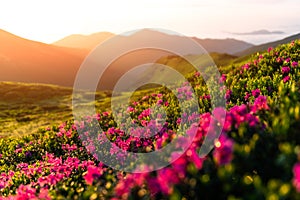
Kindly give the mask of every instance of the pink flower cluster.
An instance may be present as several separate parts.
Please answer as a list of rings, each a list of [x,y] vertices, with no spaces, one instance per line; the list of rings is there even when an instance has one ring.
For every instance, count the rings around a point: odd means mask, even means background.
[[[288,74],[290,71],[291,70],[290,67],[286,66],[283,66],[282,69],[282,73],[284,74]]]
[[[59,131],[56,135],[59,137],[63,137],[64,136],[68,138],[71,138],[72,136],[72,130],[75,130],[75,126],[71,127],[71,129],[67,130],[65,130],[66,125],[64,122],[63,124],[59,126]]]
[[[208,94],[204,94],[198,98],[201,99],[205,99],[210,100],[211,98],[212,97]]]
[[[297,61],[294,61],[289,57],[282,56],[282,57],[279,56],[279,52],[276,52],[271,46],[268,50],[268,52],[270,55],[275,57],[276,61],[279,65],[283,65],[280,68],[283,77],[282,79],[284,83],[286,83],[291,80],[290,73],[292,69],[291,68],[291,67],[294,68],[298,67],[299,65]],[[263,60],[264,55],[260,54],[258,57],[258,60],[254,60],[251,62],[247,63],[241,67],[240,74],[243,74],[243,72],[249,70],[251,66],[255,66],[257,67],[259,63]]]
[[[229,90],[226,90],[225,98],[227,102],[228,101],[229,101],[232,95],[232,91],[228,89]]]
[[[139,120],[149,117],[151,113],[151,109],[149,108],[142,111],[142,112],[138,117]]]
[[[254,89],[256,90],[252,90],[252,97],[253,95],[256,99],[261,93],[262,92],[258,89]]]
[[[284,66],[282,66],[281,71],[283,75],[283,79],[282,79],[284,83],[288,82],[291,78],[289,74],[290,73],[292,69],[290,68],[293,67],[291,68],[295,68],[298,67],[298,62],[290,60],[292,59],[290,58],[286,58],[284,61]],[[288,67],[290,66],[291,66],[291,67]]]
[[[264,110],[269,110],[269,107],[267,103],[267,99],[266,96],[259,95],[256,99],[255,99],[253,104],[249,104],[248,106],[244,104],[237,106],[232,107],[227,113],[226,118],[223,129],[226,132],[230,131],[233,125],[236,129],[237,128],[243,123],[247,123],[250,127],[254,127],[258,125],[259,125],[259,120],[258,116],[254,115],[259,111]]]
[[[290,80],[290,76],[285,76],[283,79],[284,84],[285,83],[289,81]]]
[[[189,100],[191,99],[193,94],[193,90],[191,86],[188,85],[188,83],[184,83],[181,87],[177,88],[177,97],[178,99]]]
[[[230,163],[233,158],[233,144],[234,144],[233,140],[229,138],[224,134],[222,134],[219,138],[219,139],[215,141],[215,149],[213,153],[213,156],[218,166],[219,165],[224,165]]]
[[[201,169],[203,162],[206,158],[200,158],[198,155],[197,150],[201,147],[202,143],[210,128],[216,128],[221,121],[225,116],[219,114],[222,108],[216,108],[213,113],[214,114],[206,113],[201,115],[198,123],[193,123],[187,133],[189,135],[193,133],[196,133],[190,146],[183,155],[179,155],[177,152],[173,152],[172,156],[175,161],[168,167],[153,173],[147,173],[129,174],[125,177],[120,179],[115,189],[115,195],[119,198],[127,198],[130,194],[132,188],[139,187],[147,187],[153,196],[160,191],[163,194],[172,194],[175,185],[183,180],[187,173],[189,163],[192,163],[197,169]],[[242,123],[248,123],[252,127],[259,125],[259,118],[254,114],[261,110],[268,110],[267,99],[263,96],[258,96],[252,105],[245,106],[247,105],[236,106],[230,109],[226,116],[225,125],[221,135],[218,140],[215,141],[215,149],[213,152],[213,157],[217,165],[224,165],[230,163],[233,158],[233,148],[234,144],[233,140],[228,137],[225,133],[230,131],[233,126],[237,128]],[[183,143],[187,142],[187,139],[179,137],[177,142],[180,147]],[[213,119],[213,127],[210,127],[211,123]]]
[[[36,189],[31,187],[30,185],[20,185],[17,190],[15,196],[4,197],[0,197],[0,200],[49,200],[51,199],[48,193],[48,189],[43,188],[41,189],[40,190],[39,194],[37,194]]]
[[[248,70],[250,67],[251,63],[248,63],[242,66],[243,71],[244,70]]]
[[[100,178],[103,173],[104,169],[103,169],[101,164],[100,167],[95,166],[93,165],[89,165],[87,168],[87,172],[85,176],[84,177],[85,180],[88,185],[92,185],[94,180]]]
[[[300,163],[296,163],[293,168],[293,172],[294,176],[293,180],[293,184],[297,191],[298,192],[300,193]]]
[[[227,76],[226,74],[222,74],[220,80],[221,84],[222,83],[226,82]]]
[[[62,149],[68,151],[73,151],[77,149],[77,148],[76,144],[71,145],[67,144],[62,144]]]
[[[87,173],[84,177],[87,184],[91,184],[93,180],[99,177],[105,169],[101,167],[103,166],[95,167],[94,162],[90,161],[85,161],[81,162],[78,158],[74,157],[69,157],[64,160],[60,157],[61,158],[56,157],[52,154],[46,153],[42,161],[38,161],[30,165],[26,163],[21,163],[17,165],[18,173],[11,171],[7,173],[2,173],[0,177],[0,189],[12,186],[14,178],[22,177],[22,176],[36,181],[31,182],[27,185],[20,185],[17,190],[17,196],[11,196],[1,199],[51,199],[48,195],[48,190],[51,186],[55,186],[59,182],[66,178],[70,177],[74,170],[83,169],[87,169]],[[40,188],[40,192],[38,194],[35,188]]]

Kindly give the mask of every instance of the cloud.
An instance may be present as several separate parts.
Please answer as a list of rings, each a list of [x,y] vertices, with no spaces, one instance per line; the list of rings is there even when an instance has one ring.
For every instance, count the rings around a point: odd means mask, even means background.
[[[231,34],[238,35],[274,35],[283,34],[286,32],[280,31],[271,31],[263,29],[262,30],[258,30],[250,32],[230,32]]]

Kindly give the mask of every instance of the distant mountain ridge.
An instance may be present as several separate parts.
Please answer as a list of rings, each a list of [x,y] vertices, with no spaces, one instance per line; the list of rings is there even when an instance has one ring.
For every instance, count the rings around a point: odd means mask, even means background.
[[[269,47],[275,47],[282,44],[285,44],[297,39],[300,39],[300,33],[293,35],[285,38],[281,40],[278,40],[276,41],[263,44],[251,47],[245,50],[234,54],[236,56],[244,56],[252,54],[258,52],[266,51]]]
[[[230,38],[226,39],[200,39],[196,37],[188,37],[194,40],[201,45],[207,52],[212,53],[212,52],[221,53],[233,54],[247,49],[255,45],[243,41]],[[76,48],[94,49],[95,47],[107,39],[114,36],[114,34],[109,32],[101,32],[88,35],[71,35],[64,38],[58,41],[53,43],[53,45]],[[173,37],[175,41],[181,40],[182,36],[174,35],[170,35],[165,33],[150,29],[144,29],[134,33],[131,35],[145,35],[150,34],[154,37],[164,35],[168,37]],[[131,37],[130,36],[123,36],[125,37]]]
[[[6,31],[0,29],[0,81],[11,81],[33,83],[39,83],[54,84],[64,86],[73,86],[77,72],[84,60],[91,50],[100,43],[113,36],[113,34],[108,32],[96,33],[88,36],[74,35],[67,37],[53,44],[47,44],[22,38]],[[170,55],[170,53],[161,51],[145,49],[128,53],[126,56],[122,56],[113,62],[107,69],[100,80],[99,89],[106,90],[110,90],[122,75],[134,67],[138,65],[150,62],[155,62],[162,57]],[[179,43],[185,38],[180,36],[171,36],[164,33],[151,30],[144,30],[134,33],[135,38],[139,41],[160,39],[162,44],[164,44],[164,38],[172,37]],[[228,45],[228,40],[215,40],[201,40],[201,42],[206,41],[203,46],[206,49],[213,51],[220,49],[223,51],[232,50],[228,48],[222,47],[222,45],[230,46],[231,49],[233,45]],[[122,36],[124,42],[133,35]],[[243,46],[244,42],[238,42],[244,48],[249,45]],[[223,44],[215,48],[214,44]],[[172,42],[171,46],[177,44]],[[109,51],[114,51],[114,49],[110,49]],[[151,32],[151,38],[149,35]]]
[[[210,53],[232,54],[234,54],[240,51],[242,51],[254,46],[254,45],[243,41],[230,38],[224,39],[201,39],[193,37],[192,39],[193,39],[203,46],[203,48],[207,50]]]
[[[68,47],[75,48],[81,48],[88,49],[90,50],[94,48],[100,43],[111,37],[113,37],[115,34],[108,32],[98,32],[100,33],[96,33],[89,35],[74,34],[66,37],[51,44],[58,46]]]
[[[40,83],[55,84],[65,86],[72,86],[77,72],[78,68],[89,51],[82,49],[78,49],[63,47],[59,47],[25,39],[0,29],[0,81],[10,81],[25,82]]]
[[[93,48],[110,37],[115,36],[108,32],[92,34],[88,36],[76,35],[67,37],[55,43],[56,45],[43,43],[22,38],[6,31],[0,29],[0,81],[9,81],[33,83],[40,83],[53,84],[63,86],[73,86],[78,70],[86,57]],[[105,90],[111,90],[122,75],[137,66],[142,64],[159,62],[161,58],[172,55],[170,52],[147,49],[130,52],[126,55],[122,55],[111,63],[101,78],[98,89]],[[239,49],[244,51],[237,52],[238,56],[242,52],[248,52],[252,53],[257,51],[259,46],[255,46],[245,42],[232,39],[201,39],[194,37],[194,41],[200,44],[212,55],[212,52],[215,52],[215,58],[234,59],[231,55]],[[169,35],[165,33],[147,29],[137,32],[132,35],[121,36],[122,40],[120,44],[122,46],[122,42],[127,43],[128,39],[133,36],[139,42],[147,40],[151,42],[157,40],[163,45],[177,45],[184,41],[184,37],[176,35]],[[294,39],[300,38],[300,34],[272,43],[268,43],[265,46],[261,45],[261,49],[264,50],[270,46],[287,42]],[[109,52],[115,52],[114,47],[106,51]],[[172,59],[166,62],[175,62],[177,59]],[[169,43],[166,42],[166,38],[170,38]],[[226,62],[222,62],[221,65],[226,64]],[[133,78],[140,75],[135,74]],[[188,48],[186,53],[189,53]],[[181,70],[186,71],[186,69]]]

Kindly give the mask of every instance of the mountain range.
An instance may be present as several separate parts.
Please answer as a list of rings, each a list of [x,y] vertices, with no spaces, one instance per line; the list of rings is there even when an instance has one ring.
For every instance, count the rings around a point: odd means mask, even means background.
[[[258,52],[261,52],[266,50],[270,47],[274,47],[273,48],[279,45],[288,43],[294,40],[299,39],[300,39],[300,33],[285,38],[277,41],[272,42],[259,45],[253,46],[247,49],[234,54],[234,55],[239,56],[244,56]]]
[[[190,37],[194,40],[201,45],[208,52],[212,52],[232,54],[242,51],[254,46],[252,44],[242,41],[234,39],[200,39],[196,37]],[[101,32],[88,35],[80,35],[76,34],[68,36],[58,41],[53,43],[54,45],[66,47],[77,48],[83,48],[91,50],[95,48],[99,44],[111,37],[115,36],[115,34],[108,32]],[[175,41],[181,40],[184,36],[172,35],[149,29],[144,29],[133,34],[136,38],[138,34],[142,37],[148,37],[149,34],[152,37],[147,39],[161,38],[164,36],[173,37]]]
[[[47,44],[22,38],[13,34],[0,29],[0,81],[9,81],[24,82],[54,84],[65,86],[73,86],[77,71],[86,57],[97,45],[114,36],[114,33],[102,32],[89,35],[71,35],[51,44]],[[150,49],[142,49],[144,50],[133,51],[121,56],[109,65],[100,80],[98,89],[105,90],[113,89],[113,87],[122,75],[134,67],[141,64],[158,61],[163,57],[171,56],[169,52]],[[207,52],[217,54],[229,54],[237,56],[242,56],[255,51],[259,51],[264,50],[270,46],[287,42],[295,39],[300,38],[300,33],[284,40],[257,46],[251,44],[243,41],[232,39],[201,39],[194,37],[190,38],[203,46]],[[172,35],[148,29],[143,30],[129,35],[121,36],[125,44],[130,37],[134,37],[141,41],[146,40],[154,40],[158,38],[171,37],[177,42],[183,41],[184,36]],[[113,48],[107,51],[114,51]],[[160,41],[164,44],[164,39]],[[177,45],[175,44],[167,44],[170,45]]]
[[[0,30],[0,81],[32,82],[33,83],[46,83],[67,86],[71,86],[78,69],[88,51],[83,49],[79,49],[50,45],[25,39],[2,30]]]

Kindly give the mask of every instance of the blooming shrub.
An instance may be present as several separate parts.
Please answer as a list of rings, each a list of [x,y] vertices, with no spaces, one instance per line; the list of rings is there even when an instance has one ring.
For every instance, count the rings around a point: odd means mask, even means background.
[[[215,81],[224,83],[225,87],[220,89],[224,94],[226,101],[226,116],[218,115],[222,108],[211,108],[211,95],[199,73],[191,73],[188,78],[193,88],[188,87],[186,83],[181,84],[177,90],[178,98],[187,100],[180,109],[177,97],[165,88],[131,103],[120,114],[129,114],[131,118],[117,125],[110,111],[87,117],[80,122],[68,122],[41,130],[37,133],[19,138],[0,138],[0,199],[145,199],[300,199],[300,88],[299,77],[300,41],[269,49],[266,53],[256,55],[239,67],[232,66],[230,72],[220,69],[222,73],[221,79]],[[145,173],[128,173],[114,169],[104,164],[105,160],[98,159],[97,152],[106,150],[102,146],[107,138],[112,145],[104,155],[116,155],[118,160],[126,161],[125,152],[149,153],[163,148],[176,139],[178,147],[187,142],[183,135],[188,135],[196,132],[189,147],[182,155],[175,151],[171,155],[175,160],[165,168]],[[221,130],[221,135],[213,142],[214,148],[205,158],[197,155],[208,133],[211,121],[213,130]],[[199,112],[183,109],[193,102],[192,92],[195,92],[200,108]],[[164,117],[149,107],[155,106],[166,109]],[[100,125],[103,131],[99,133],[95,127]],[[220,122],[225,118],[224,126],[220,128]],[[84,134],[79,135],[79,128]],[[149,164],[147,168],[154,167]],[[117,151],[118,146],[122,151]],[[133,128],[135,124],[139,128]]]

